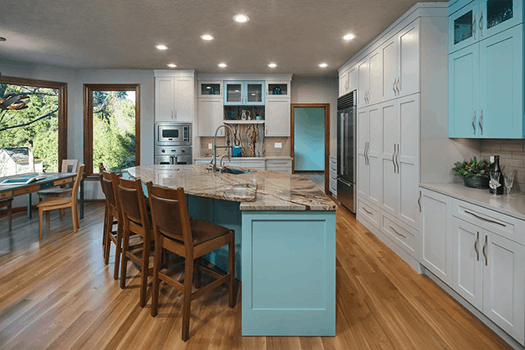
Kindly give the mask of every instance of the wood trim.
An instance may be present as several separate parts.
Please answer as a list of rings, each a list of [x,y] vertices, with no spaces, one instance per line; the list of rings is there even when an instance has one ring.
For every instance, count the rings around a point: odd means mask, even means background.
[[[135,164],[140,166],[140,84],[84,84],[83,110],[84,118],[84,154],[85,174],[88,176],[93,174],[93,117],[93,104],[92,95],[93,91],[128,91],[135,90]]]
[[[59,127],[58,136],[58,159],[57,170],[64,159],[67,159],[68,150],[67,149],[68,114],[68,90],[67,88],[68,84],[64,82],[60,82],[17,77],[1,76],[0,81],[2,83],[14,85],[30,86],[46,88],[58,89],[58,123]]]
[[[325,140],[325,167],[324,171],[325,189],[325,194],[329,194],[329,173],[330,135],[330,103],[292,103],[291,106],[291,145],[292,167],[292,174],[295,173],[294,133],[295,108],[324,108],[325,112],[324,116]]]

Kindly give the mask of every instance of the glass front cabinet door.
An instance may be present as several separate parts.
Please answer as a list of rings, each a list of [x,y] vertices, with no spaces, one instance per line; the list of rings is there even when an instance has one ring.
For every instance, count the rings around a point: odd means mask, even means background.
[[[480,4],[479,8],[480,10],[480,18],[478,21],[478,27],[480,30],[481,39],[494,35],[510,28],[518,24],[522,23],[522,0],[483,0]]]
[[[244,82],[238,81],[240,82],[234,81],[228,81],[224,83],[224,89],[225,93],[224,98],[224,105],[243,105],[243,88]]]
[[[226,81],[224,84],[225,97],[224,98],[224,105],[264,105],[265,103],[264,95],[265,89],[265,81]]]
[[[479,5],[476,1],[471,3],[449,16],[449,53],[451,53],[464,48],[480,40],[480,30],[478,26],[479,14]]]

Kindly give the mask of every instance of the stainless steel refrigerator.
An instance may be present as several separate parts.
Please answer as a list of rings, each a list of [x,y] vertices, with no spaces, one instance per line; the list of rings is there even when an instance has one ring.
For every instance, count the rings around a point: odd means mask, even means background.
[[[356,193],[356,169],[357,171],[356,161],[357,157],[355,153],[357,150],[357,114],[356,110],[357,94],[357,89],[351,92],[338,98],[337,103],[337,137],[338,141],[337,154],[337,198],[339,202],[351,211],[355,213]]]

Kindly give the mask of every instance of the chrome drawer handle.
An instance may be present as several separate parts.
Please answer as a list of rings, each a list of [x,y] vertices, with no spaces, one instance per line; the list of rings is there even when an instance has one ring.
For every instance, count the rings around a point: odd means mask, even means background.
[[[476,135],[476,128],[475,123],[476,115],[476,111],[474,111],[474,115],[472,119],[472,124],[474,132],[474,135]]]
[[[481,220],[492,223],[500,225],[504,227],[506,227],[506,225],[502,223],[488,219],[484,218],[469,211],[465,210],[465,213],[467,213],[474,216],[475,217]]]
[[[363,206],[363,210],[366,210],[364,211],[370,215],[373,215],[373,213],[369,211],[364,207]]]
[[[477,232],[477,236],[474,244],[474,248],[476,253],[477,259],[478,262],[479,260],[479,253],[478,249],[479,239],[479,232]]]
[[[485,265],[488,266],[488,258],[486,252],[488,241],[487,243],[488,236],[485,236],[485,242],[483,248],[483,254],[485,258]]]
[[[402,234],[395,230],[395,227],[394,229],[391,225],[390,227],[396,234],[405,238],[406,238],[406,236]]]

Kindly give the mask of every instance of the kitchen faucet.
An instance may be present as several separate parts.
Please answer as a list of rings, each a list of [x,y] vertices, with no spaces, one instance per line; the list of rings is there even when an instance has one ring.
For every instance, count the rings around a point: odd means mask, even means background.
[[[216,158],[217,160],[217,153],[216,155],[217,148],[227,148],[228,150],[228,159],[232,153],[233,147],[233,145],[227,146],[229,145],[217,146],[216,143],[218,131],[222,128],[221,127],[227,128],[229,130],[229,134],[230,142],[233,143],[233,132],[230,126],[225,124],[222,124],[216,129],[214,137],[213,146],[213,155],[212,159],[210,163],[212,167],[212,172],[215,173],[217,169],[216,162],[217,164]],[[222,167],[222,160],[221,162],[221,169]]]

